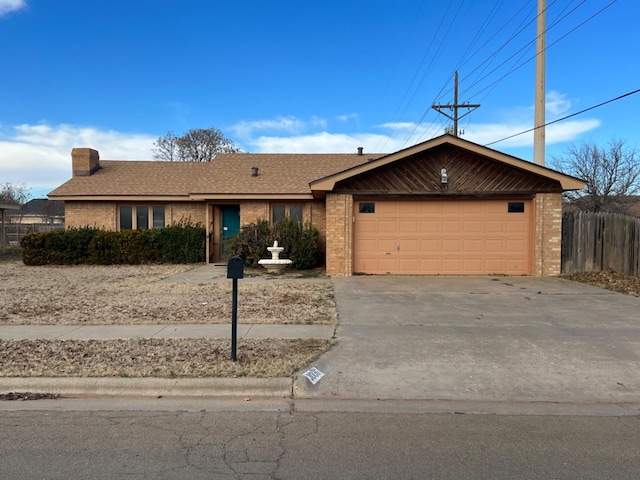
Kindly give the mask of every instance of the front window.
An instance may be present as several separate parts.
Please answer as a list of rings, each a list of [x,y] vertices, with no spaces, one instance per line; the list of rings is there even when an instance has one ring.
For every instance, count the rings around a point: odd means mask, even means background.
[[[294,223],[294,224],[301,225],[303,220],[303,206],[300,204],[272,204],[272,223],[278,223],[283,221],[288,215]]]
[[[148,207],[144,206],[137,206],[136,209],[136,228],[139,230],[147,230],[149,227],[148,221],[149,215],[149,211]]]
[[[146,230],[150,228],[160,229],[165,227],[165,206],[159,206],[139,205],[135,206],[124,205],[119,207],[119,230]]]
[[[160,229],[165,227],[165,206],[153,206],[153,229]]]
[[[120,230],[131,230],[133,227],[133,218],[132,211],[133,207],[129,206],[120,206]]]

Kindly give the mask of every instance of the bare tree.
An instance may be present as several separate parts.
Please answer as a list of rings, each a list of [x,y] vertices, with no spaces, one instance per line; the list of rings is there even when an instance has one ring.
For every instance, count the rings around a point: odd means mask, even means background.
[[[603,211],[625,213],[633,196],[640,193],[640,164],[637,150],[626,145],[624,140],[613,139],[606,146],[601,147],[591,142],[585,142],[580,145],[570,147],[563,157],[552,157],[552,166],[556,169],[585,181],[587,187],[583,190],[564,193],[566,199],[584,211],[595,212]]]
[[[29,190],[25,184],[15,184],[8,182],[0,186],[0,203],[11,205],[16,205],[21,206],[28,202],[31,196]],[[22,212],[17,210],[8,210],[7,215],[11,221],[22,217]]]
[[[29,190],[25,184],[15,184],[8,182],[0,186],[0,202],[3,203],[13,205],[22,205],[29,201],[30,197]]]
[[[218,153],[232,153],[240,151],[231,140],[226,138],[220,130],[212,127],[204,129],[192,129],[183,135],[179,137],[170,131],[164,136],[159,138],[154,144],[153,156],[155,160],[172,161],[184,161],[207,162],[212,161]]]

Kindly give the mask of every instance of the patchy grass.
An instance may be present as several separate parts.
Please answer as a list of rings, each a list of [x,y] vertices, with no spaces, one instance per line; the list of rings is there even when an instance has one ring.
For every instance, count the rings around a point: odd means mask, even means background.
[[[219,377],[287,377],[316,359],[333,344],[331,340],[317,339],[283,339],[242,340],[238,342],[236,363],[230,360],[230,340],[205,339],[125,339],[119,340],[40,340],[0,341],[0,376],[9,377]]]
[[[17,261],[0,263],[0,325],[40,324],[93,325],[116,324],[218,324],[231,322],[231,282],[227,280],[211,283],[167,283],[158,281],[194,267],[187,265],[28,267]],[[330,279],[323,277],[305,279],[293,273],[274,280],[240,281],[238,288],[238,319],[243,323],[280,324],[332,324],[337,321],[333,289]]]
[[[600,287],[614,291],[638,297],[640,297],[640,277],[636,277],[617,273],[612,271],[604,272],[585,272],[563,275],[563,278]]]

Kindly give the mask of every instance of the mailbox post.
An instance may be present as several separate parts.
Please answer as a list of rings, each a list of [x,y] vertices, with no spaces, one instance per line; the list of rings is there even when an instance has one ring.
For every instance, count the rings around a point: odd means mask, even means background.
[[[233,280],[232,294],[232,327],[231,350],[231,361],[237,361],[237,301],[238,279],[243,278],[243,261],[239,256],[235,256],[228,260],[227,269],[227,277]]]

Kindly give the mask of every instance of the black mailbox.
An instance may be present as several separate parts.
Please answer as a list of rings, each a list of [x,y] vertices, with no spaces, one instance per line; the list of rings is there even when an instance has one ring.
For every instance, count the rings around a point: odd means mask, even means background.
[[[243,263],[242,259],[238,256],[233,256],[235,257],[230,258],[227,265],[227,278],[232,279],[243,279]]]

